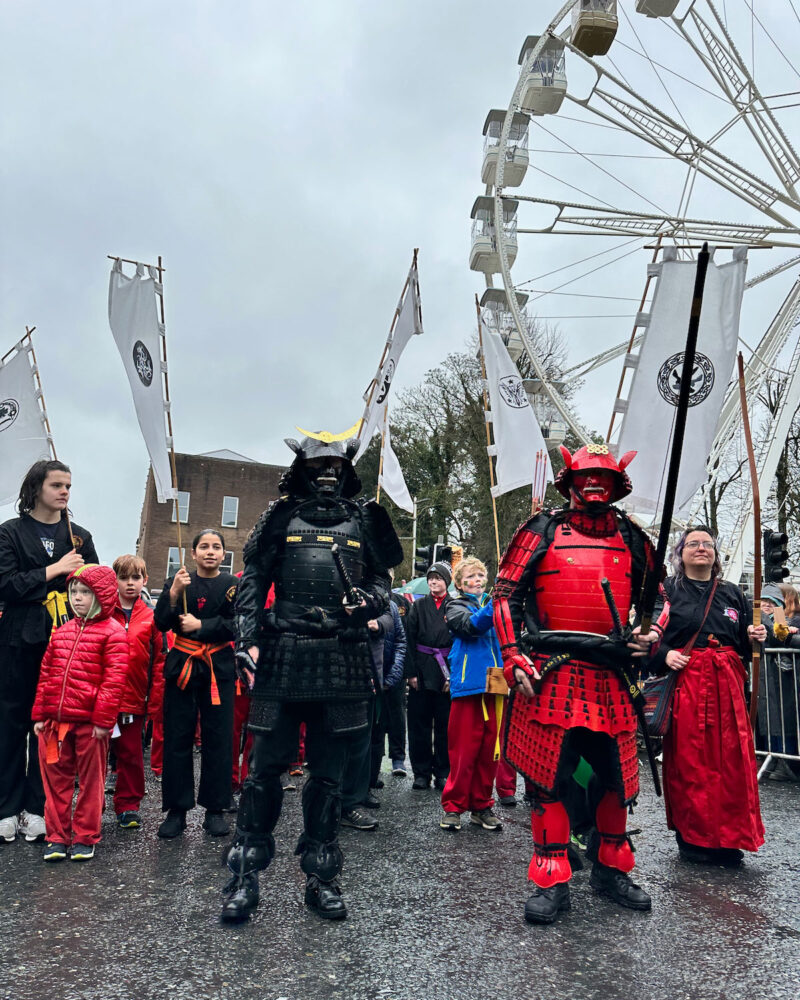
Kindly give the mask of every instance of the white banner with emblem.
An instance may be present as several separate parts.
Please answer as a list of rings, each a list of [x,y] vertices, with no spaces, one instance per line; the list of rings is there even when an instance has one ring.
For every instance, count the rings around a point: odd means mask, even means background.
[[[30,359],[32,348],[29,341],[22,340],[16,347],[16,351],[10,359],[0,363],[0,505],[11,503],[17,499],[22,481],[30,466],[38,460],[53,458],[44,413],[40,404],[41,392],[35,381],[35,372]]]
[[[123,273],[121,262],[117,259],[111,269],[109,289],[109,321],[112,333],[121,355],[130,386],[138,421],[152,465],[158,502],[175,499],[177,495],[173,486],[169,452],[171,444],[168,438],[166,424],[166,402],[164,398],[162,373],[167,370],[161,359],[160,337],[164,335],[163,327],[158,318],[156,294],[160,289],[157,270],[138,263],[135,277],[128,277]]]
[[[665,485],[697,266],[696,262],[675,260],[674,248],[666,248],[663,263],[650,266],[658,278],[649,317],[641,317],[639,325],[645,325],[645,335],[636,364],[616,450],[619,455],[634,449],[638,454],[631,473],[633,492],[625,503],[637,511],[654,512],[659,508]],[[733,260],[718,267],[711,260],[706,275],[684,443],[674,511],[676,518],[687,513],[693,498],[706,478],[706,462],[712,446],[721,409],[735,363],[740,314],[747,263],[745,248],[736,248]]]

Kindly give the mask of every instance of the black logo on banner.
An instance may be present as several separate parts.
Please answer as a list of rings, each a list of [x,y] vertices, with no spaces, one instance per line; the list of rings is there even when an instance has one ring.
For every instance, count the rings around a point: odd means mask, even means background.
[[[663,399],[672,406],[677,406],[681,388],[681,379],[684,360],[684,351],[671,356],[662,364],[657,377],[658,390]],[[690,379],[689,406],[696,406],[705,401],[714,387],[715,376],[714,366],[707,356],[697,352]]]
[[[392,358],[388,363],[385,374],[383,376],[382,381],[382,385],[377,398],[377,404],[383,403],[388,394],[395,371],[395,363]]]
[[[502,397],[506,404],[514,408],[523,408],[528,405],[528,398],[525,392],[523,384],[519,376],[513,375],[509,375],[498,380],[498,388]]]
[[[154,374],[152,357],[149,351],[142,341],[137,340],[133,347],[133,361],[135,369],[140,380],[146,388],[152,384]]]
[[[19,413],[19,404],[14,398],[8,398],[0,402],[0,432],[4,431],[14,423]]]

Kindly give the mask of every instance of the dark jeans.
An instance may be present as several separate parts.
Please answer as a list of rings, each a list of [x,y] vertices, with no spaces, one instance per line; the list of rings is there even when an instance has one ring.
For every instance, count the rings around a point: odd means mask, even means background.
[[[0,819],[18,815],[23,809],[35,815],[43,815],[45,798],[39,764],[37,739],[32,732],[31,713],[35,697],[41,663],[48,643],[29,645],[0,647]]]
[[[411,688],[408,694],[408,708],[407,713],[409,748],[412,769],[415,777],[430,779],[432,775],[438,778],[447,778],[449,771],[449,763],[447,735],[450,707],[450,694],[427,689],[417,690]]]
[[[364,801],[368,794],[371,783],[371,743],[376,717],[379,711],[380,696],[375,696],[370,706],[370,725],[360,732],[354,735],[349,751],[342,783],[342,811],[347,812]]]
[[[232,750],[234,679],[218,680],[220,706],[211,705],[210,680],[195,670],[185,690],[178,688],[175,679],[167,679],[164,689],[164,736],[162,790],[162,808],[187,811],[195,805],[193,751],[197,717],[199,712],[201,728],[201,770],[197,803],[211,812],[220,812],[228,806],[231,796]]]
[[[388,755],[390,760],[405,760],[406,737],[405,685],[402,681],[397,686],[381,692],[372,733],[370,786],[374,787],[377,780],[388,737]]]

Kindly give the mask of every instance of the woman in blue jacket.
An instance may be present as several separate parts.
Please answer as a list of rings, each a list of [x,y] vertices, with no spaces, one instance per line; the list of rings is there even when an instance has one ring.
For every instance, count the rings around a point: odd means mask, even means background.
[[[461,830],[461,813],[471,810],[470,822],[488,830],[499,831],[503,824],[492,811],[493,803],[492,791],[500,753],[500,729],[507,686],[498,682],[502,677],[502,660],[492,618],[492,601],[484,592],[487,576],[486,566],[473,556],[458,563],[454,573],[454,582],[461,595],[450,602],[446,614],[447,624],[454,639],[449,656],[451,704],[448,732],[450,773],[442,794],[443,816],[439,825],[448,832]]]

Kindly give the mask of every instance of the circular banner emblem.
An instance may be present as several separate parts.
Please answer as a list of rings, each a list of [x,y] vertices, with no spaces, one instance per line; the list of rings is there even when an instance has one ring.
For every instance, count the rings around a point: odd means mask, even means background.
[[[153,363],[151,355],[149,351],[142,341],[137,340],[133,347],[133,361],[135,369],[140,380],[145,387],[149,387],[153,379]]]
[[[522,381],[518,375],[510,375],[502,378],[498,381],[498,388],[502,398],[506,404],[514,408],[524,408],[529,402]]]
[[[696,353],[690,381],[690,388],[688,405],[693,408],[707,399],[714,385],[715,375],[713,364],[707,356]],[[684,351],[673,355],[662,364],[657,377],[658,390],[663,399],[672,406],[677,406],[681,387],[681,377],[684,360]]]
[[[0,432],[4,431],[14,423],[19,413],[19,404],[14,398],[8,398],[0,402]]]
[[[388,394],[395,371],[395,363],[392,358],[387,364],[386,371],[383,376],[382,383],[377,400],[377,404],[383,403]]]

